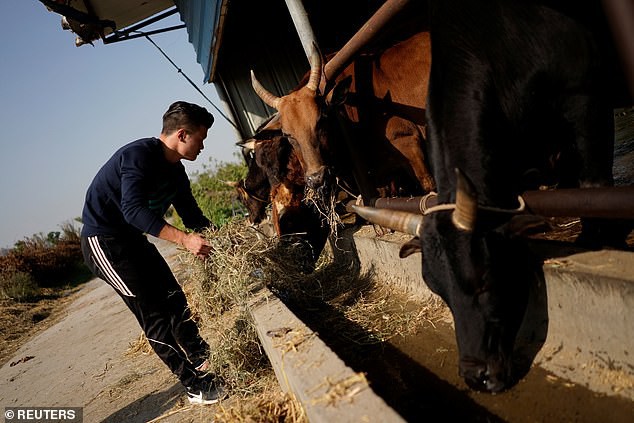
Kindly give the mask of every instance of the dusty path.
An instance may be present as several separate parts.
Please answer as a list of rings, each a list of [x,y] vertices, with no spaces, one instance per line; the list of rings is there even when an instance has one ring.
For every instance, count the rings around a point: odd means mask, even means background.
[[[190,421],[198,421],[196,415],[212,412],[207,405],[204,410],[188,407],[183,388],[156,355],[139,352],[131,352],[131,346],[137,345],[141,330],[135,319],[113,289],[97,278],[86,284],[76,295],[75,299],[65,310],[65,316],[52,326],[29,340],[17,352],[0,370],[0,408],[22,406],[45,407],[83,407],[84,422],[147,422],[160,417],[161,422],[178,421],[178,418],[167,417],[171,410],[185,408]],[[159,248],[172,267],[176,264],[177,249],[172,245],[158,241]]]

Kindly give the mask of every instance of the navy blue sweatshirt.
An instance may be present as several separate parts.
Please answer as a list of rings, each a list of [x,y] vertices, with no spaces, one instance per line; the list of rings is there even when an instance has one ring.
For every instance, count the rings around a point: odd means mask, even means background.
[[[162,142],[156,138],[144,138],[130,143],[119,149],[101,168],[88,188],[82,215],[83,226],[81,235],[85,237],[96,235],[126,236],[136,236],[147,233],[156,237],[166,223],[163,217],[169,206],[173,205],[187,228],[194,230],[200,230],[210,225],[209,220],[203,215],[192,194],[189,180],[181,162],[171,163],[165,159]]]

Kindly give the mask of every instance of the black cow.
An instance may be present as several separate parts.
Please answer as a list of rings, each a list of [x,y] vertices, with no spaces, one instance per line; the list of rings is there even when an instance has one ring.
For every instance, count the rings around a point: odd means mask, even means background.
[[[423,279],[449,306],[453,314],[460,357],[459,372],[471,388],[498,393],[517,382],[511,362],[515,339],[526,309],[529,285],[541,268],[523,242],[508,232],[513,211],[521,207],[517,195],[541,183],[540,175],[552,174],[553,162],[560,171],[559,186],[574,185],[588,187],[612,184],[614,82],[623,81],[599,1],[520,1],[514,0],[458,1],[430,0],[432,64],[427,107],[428,145],[440,206],[410,221],[417,238],[402,251],[403,255],[422,250]],[[585,222],[581,238],[599,245],[623,242],[624,234],[593,222]]]

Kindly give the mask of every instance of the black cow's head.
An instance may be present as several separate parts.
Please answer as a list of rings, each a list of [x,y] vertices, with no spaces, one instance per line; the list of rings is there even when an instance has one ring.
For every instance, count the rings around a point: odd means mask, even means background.
[[[459,185],[455,209],[441,206],[424,217],[420,215],[390,210],[360,210],[359,214],[372,222],[417,236],[401,249],[401,258],[415,252],[422,251],[423,279],[430,289],[444,300],[452,312],[459,353],[459,372],[466,382],[473,389],[496,393],[515,384],[512,363],[512,354],[515,340],[527,306],[529,281],[535,276],[534,263],[524,243],[507,232],[507,224],[511,217],[510,213],[483,210],[477,206],[477,198],[467,194],[470,190],[465,179]]]

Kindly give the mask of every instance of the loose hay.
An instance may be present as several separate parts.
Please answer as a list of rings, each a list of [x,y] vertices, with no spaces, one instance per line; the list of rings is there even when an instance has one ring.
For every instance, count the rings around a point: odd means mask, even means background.
[[[343,380],[335,382],[329,379],[327,379],[312,390],[315,391],[321,389],[325,386],[327,388],[326,393],[312,401],[313,404],[317,404],[334,405],[342,401],[351,402],[358,393],[369,387],[368,382],[364,373],[358,373]]]
[[[330,237],[337,238],[339,226],[343,226],[342,220],[336,211],[335,208],[337,201],[335,192],[331,190],[328,194],[324,194],[321,190],[315,190],[307,187],[305,191],[304,203],[311,205],[320,213],[324,222],[330,230]]]
[[[306,263],[305,244],[293,239],[269,238],[240,220],[234,220],[217,231],[205,234],[213,250],[209,258],[202,262],[188,255],[182,259],[192,269],[184,286],[193,316],[211,347],[210,371],[220,377],[229,389],[231,397],[219,407],[218,421],[281,421],[304,422],[305,416],[300,404],[291,396],[271,399],[271,383],[275,384],[274,373],[258,338],[247,304],[260,287],[266,286],[292,309],[303,313],[302,320],[313,319],[340,336],[345,342],[360,346],[385,342],[394,336],[411,334],[421,324],[434,321],[442,315],[440,304],[423,306],[400,293],[393,287],[376,285],[372,274],[361,274],[356,262],[335,257],[328,248],[324,250],[314,268]],[[286,333],[281,347],[291,351],[306,339],[299,334],[292,338]],[[356,393],[349,390],[344,394],[350,396]]]
[[[152,353],[153,351],[149,342],[147,338],[142,331],[139,336],[135,341],[130,343],[128,348],[125,352],[125,355],[134,356],[140,354],[147,355]]]

